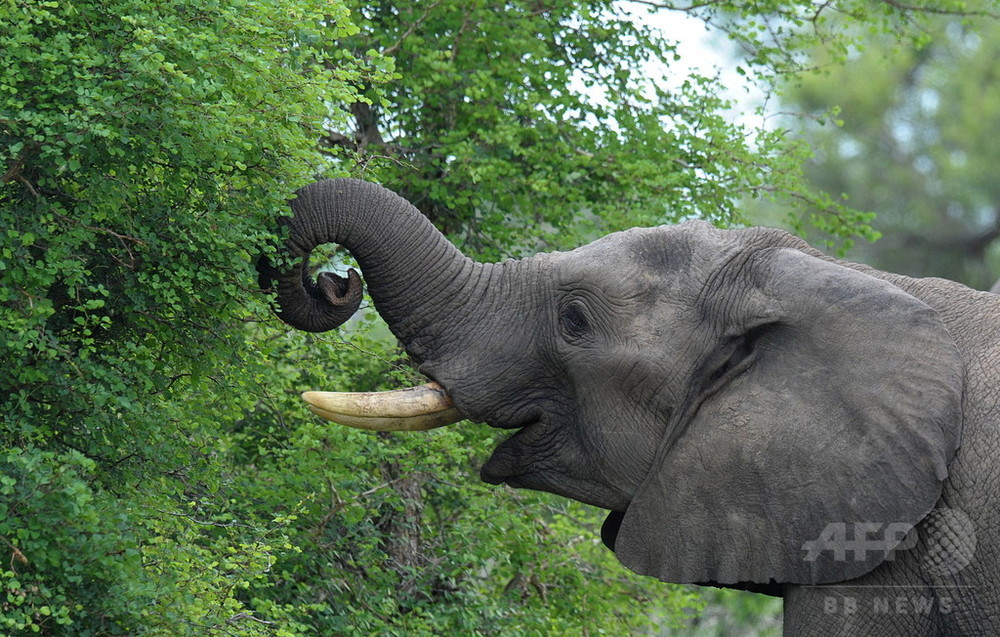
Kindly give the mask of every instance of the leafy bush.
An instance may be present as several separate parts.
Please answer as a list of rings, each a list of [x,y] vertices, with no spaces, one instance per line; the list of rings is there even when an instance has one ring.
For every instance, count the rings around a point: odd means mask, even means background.
[[[270,515],[240,510],[241,524],[228,526],[226,451],[218,427],[254,404],[253,386],[266,372],[264,362],[248,359],[246,322],[267,310],[249,290],[253,257],[275,240],[269,232],[291,191],[325,165],[315,142],[332,100],[353,100],[354,86],[385,72],[342,55],[331,61],[318,44],[356,32],[340,3],[308,0],[273,2],[4,2],[0,2],[4,63],[0,71],[0,328],[0,438],[4,446],[0,543],[3,547],[5,601],[0,622],[11,630],[58,632],[71,623],[73,634],[175,633],[209,625],[252,632],[268,627],[236,619],[247,610],[238,595],[259,572],[259,557],[285,544]]]

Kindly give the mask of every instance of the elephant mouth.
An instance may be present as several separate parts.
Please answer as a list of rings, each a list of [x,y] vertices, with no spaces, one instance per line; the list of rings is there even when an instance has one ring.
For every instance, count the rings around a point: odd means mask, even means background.
[[[542,420],[534,420],[518,427],[515,433],[497,446],[490,457],[480,470],[481,479],[488,484],[498,485],[505,483],[514,488],[530,488],[534,486],[528,475],[524,462],[526,455],[523,450],[536,439],[544,428]]]
[[[440,384],[432,382],[411,388],[381,392],[332,392],[310,391],[301,394],[311,411],[322,418],[346,426],[373,431],[424,431],[458,422],[466,417],[454,404],[453,400]],[[542,480],[531,477],[539,472],[529,459],[533,455],[527,451],[544,445],[548,430],[543,413],[533,411],[503,422],[489,422],[492,427],[517,431],[497,446],[481,470],[481,478],[486,482],[494,485],[505,483],[514,488],[544,488]]]

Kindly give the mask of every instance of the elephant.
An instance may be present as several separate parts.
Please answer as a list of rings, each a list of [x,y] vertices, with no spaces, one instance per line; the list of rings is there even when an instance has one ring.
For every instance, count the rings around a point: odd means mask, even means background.
[[[355,256],[375,306],[429,384],[387,396],[311,391],[302,395],[322,417],[358,427],[418,430],[466,419],[510,431],[480,470],[485,483],[552,492],[608,511],[601,538],[625,567],[663,581],[739,588],[783,597],[786,634],[895,635],[1000,634],[1000,297],[942,279],[916,279],[829,257],[784,230],[759,227],[720,229],[700,220],[613,233],[580,248],[494,263],[478,263],[459,252],[412,204],[380,185],[350,178],[318,181],[297,191],[285,224],[287,268],[263,258],[257,264],[262,289],[275,292],[276,312],[291,327],[314,332],[334,329],[353,315],[362,299],[359,273],[307,275],[308,254],[320,243],[338,243]]]

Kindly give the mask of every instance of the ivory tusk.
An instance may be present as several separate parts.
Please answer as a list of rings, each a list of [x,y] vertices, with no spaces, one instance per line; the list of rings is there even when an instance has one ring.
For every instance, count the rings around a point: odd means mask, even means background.
[[[437,382],[405,389],[383,392],[328,392],[310,391],[302,393],[302,398],[309,404],[311,411],[322,418],[347,426],[376,431],[422,431],[451,424],[463,418],[443,388]]]

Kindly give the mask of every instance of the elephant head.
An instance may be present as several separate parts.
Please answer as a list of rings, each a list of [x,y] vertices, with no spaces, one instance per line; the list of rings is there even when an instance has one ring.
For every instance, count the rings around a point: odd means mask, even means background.
[[[848,580],[874,569],[887,555],[879,552],[809,556],[802,546],[822,536],[829,523],[915,524],[934,507],[961,436],[962,362],[952,338],[935,311],[894,284],[822,256],[789,234],[769,229],[718,230],[703,222],[617,232],[576,250],[493,264],[476,263],[465,257],[407,202],[379,186],[354,180],[332,180],[305,187],[294,200],[287,249],[303,258],[318,244],[336,241],[356,256],[377,309],[425,375],[440,386],[438,402],[403,392],[406,405],[372,406],[369,398],[307,394],[319,413],[337,419],[335,412],[383,416],[383,422],[409,427],[407,416],[432,410],[431,425],[462,417],[512,431],[481,469],[484,481],[552,492],[609,510],[604,539],[628,568],[672,582],[813,584]],[[301,266],[283,273],[261,262],[261,285],[276,288],[280,316],[295,327],[313,331],[335,328],[353,314],[361,298],[360,278],[324,274],[314,283]]]

